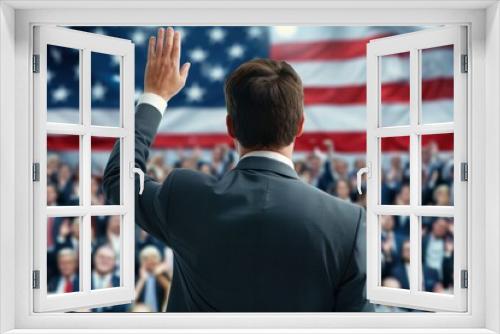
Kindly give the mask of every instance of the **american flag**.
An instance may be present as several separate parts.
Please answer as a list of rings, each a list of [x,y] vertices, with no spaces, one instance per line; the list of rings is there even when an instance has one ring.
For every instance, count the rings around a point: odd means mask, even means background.
[[[198,147],[209,148],[216,144],[232,142],[226,134],[225,119],[226,112],[223,89],[224,78],[241,63],[254,58],[270,58],[288,61],[303,79],[305,98],[305,134],[296,141],[296,150],[306,151],[322,147],[325,139],[332,139],[337,152],[351,154],[364,153],[366,148],[366,44],[372,39],[415,31],[421,27],[383,27],[379,26],[327,27],[262,26],[228,27],[173,27],[182,33],[182,62],[192,62],[189,78],[184,89],[168,103],[168,111],[161,124],[154,146],[158,149],[176,149],[182,147]],[[422,107],[425,113],[421,116],[428,122],[452,121],[453,109],[453,48],[443,47],[427,51],[422,57]],[[48,53],[48,121],[74,122],[78,120],[78,53],[69,49],[50,47]],[[382,83],[382,122],[392,125],[408,124],[409,84],[409,58],[407,53],[385,57],[382,61],[381,73]],[[116,58],[98,54],[92,54],[92,122],[101,125],[117,124],[119,93],[119,62]],[[156,32],[157,27],[73,27],[79,30],[132,40],[135,45],[135,94],[136,100],[142,92],[147,51],[148,37]],[[452,147],[452,136],[435,137],[441,149],[448,150]],[[68,141],[48,140],[49,150],[69,148]],[[395,140],[386,149],[397,149],[407,145],[405,140]],[[112,144],[104,139],[101,145],[106,146]]]

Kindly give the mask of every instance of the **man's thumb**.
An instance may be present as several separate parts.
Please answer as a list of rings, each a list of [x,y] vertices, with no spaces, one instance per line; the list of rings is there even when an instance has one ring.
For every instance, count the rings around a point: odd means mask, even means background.
[[[188,62],[184,64],[183,64],[180,71],[181,78],[182,78],[184,82],[186,81],[191,64]]]

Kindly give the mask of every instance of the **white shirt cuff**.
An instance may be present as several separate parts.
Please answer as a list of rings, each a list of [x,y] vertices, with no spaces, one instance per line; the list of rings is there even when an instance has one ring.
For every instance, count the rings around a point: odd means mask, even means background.
[[[148,104],[152,106],[160,112],[163,117],[167,104],[167,101],[162,97],[156,94],[152,93],[143,93],[140,97],[137,103],[138,105],[141,104]]]

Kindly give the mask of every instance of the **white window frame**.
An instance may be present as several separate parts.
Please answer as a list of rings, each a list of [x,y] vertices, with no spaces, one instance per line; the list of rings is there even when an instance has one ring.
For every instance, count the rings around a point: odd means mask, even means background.
[[[33,266],[39,288],[34,289],[34,298],[33,305],[36,312],[75,310],[87,307],[96,307],[129,303],[135,299],[134,278],[135,247],[134,190],[134,173],[129,173],[129,169],[134,167],[134,45],[128,40],[94,34],[53,26],[35,26],[33,40],[34,53],[39,57],[38,73],[33,74],[33,97],[34,122],[33,159],[38,168],[39,179],[33,184],[34,198],[34,247]],[[49,296],[47,289],[47,217],[80,217],[79,276],[80,287],[77,292],[53,294]],[[47,45],[70,48],[78,51],[80,75],[79,104],[79,123],[75,124],[48,122],[47,117]],[[80,200],[77,206],[47,206],[47,135],[79,135]],[[120,287],[91,290],[91,216],[111,216],[120,215]],[[99,126],[91,124],[91,56],[93,52],[119,57],[120,79],[119,124],[115,126]],[[120,140],[120,205],[92,205],[90,192],[91,180],[91,140],[93,136],[114,138]]]
[[[466,126],[467,106],[467,87],[468,73],[462,73],[462,55],[467,55],[467,26],[452,26],[441,28],[432,28],[421,31],[372,40],[367,46],[367,165],[371,169],[368,176],[367,199],[367,234],[368,238],[367,279],[367,297],[375,303],[436,311],[446,310],[464,312],[467,308],[467,289],[461,286],[462,271],[467,271],[467,181],[461,179],[461,163],[467,163],[467,130]],[[454,280],[453,293],[445,294],[422,291],[422,239],[420,217],[451,217],[454,221]],[[452,122],[422,124],[421,89],[422,50],[448,45],[453,45],[453,118]],[[421,204],[422,184],[421,139],[423,135],[453,133],[453,151],[454,173],[453,190],[454,205],[449,206],[425,206]],[[388,288],[381,286],[380,219],[381,215],[406,216],[410,217],[410,258],[409,289]],[[408,125],[390,126],[382,126],[381,89],[381,57],[403,53],[409,52],[409,75],[410,92]],[[381,139],[404,136],[409,138],[410,184],[410,205],[382,205],[381,200],[381,157]]]
[[[110,333],[126,329],[128,333],[177,332],[176,328],[193,328],[188,332],[223,333],[275,333],[292,331],[296,333],[360,332],[367,333],[407,332],[416,333],[500,333],[500,289],[500,244],[500,205],[500,153],[499,117],[500,101],[500,10],[496,1],[338,1],[286,2],[271,0],[264,2],[240,1],[236,2],[212,1],[208,4],[192,0],[182,2],[138,1],[117,2],[113,1],[24,1],[8,0],[0,3],[0,151],[2,163],[0,167],[0,277],[0,332],[25,333],[53,332],[76,333]],[[470,172],[468,215],[470,220],[468,235],[470,265],[468,311],[464,313],[358,314],[202,314],[53,314],[33,313],[31,282],[32,221],[31,142],[32,127],[30,38],[33,24],[56,24],[67,25],[158,25],[168,23],[172,25],[374,25],[466,24],[470,27],[469,44],[471,54],[468,127],[470,138],[468,145]]]

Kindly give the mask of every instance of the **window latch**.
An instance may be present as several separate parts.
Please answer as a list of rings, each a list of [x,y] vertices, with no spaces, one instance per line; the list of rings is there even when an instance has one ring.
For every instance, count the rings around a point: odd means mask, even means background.
[[[135,178],[135,174],[138,174],[139,176],[139,195],[142,195],[144,189],[144,185],[145,175],[143,171],[139,168],[135,167],[135,162],[130,162],[130,176],[131,178]]]
[[[362,175],[365,174],[366,174],[368,179],[369,178],[371,177],[371,165],[368,161],[366,167],[359,169],[357,173],[357,189],[359,194],[362,195]]]

